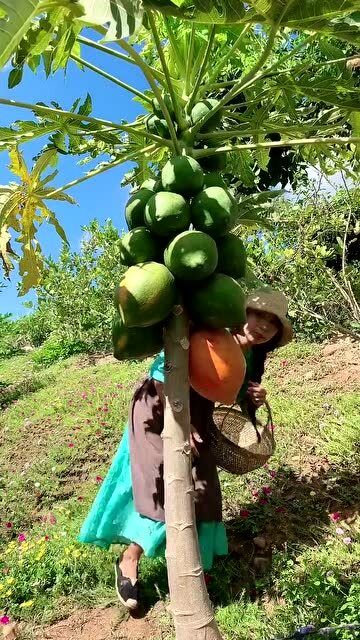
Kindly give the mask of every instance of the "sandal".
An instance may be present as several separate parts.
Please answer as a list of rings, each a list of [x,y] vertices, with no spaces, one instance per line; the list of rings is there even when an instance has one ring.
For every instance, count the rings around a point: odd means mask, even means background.
[[[139,588],[138,579],[134,580],[127,577],[123,576],[120,566],[120,561],[118,558],[115,564],[115,586],[118,597],[123,606],[132,611],[138,608],[139,602]]]

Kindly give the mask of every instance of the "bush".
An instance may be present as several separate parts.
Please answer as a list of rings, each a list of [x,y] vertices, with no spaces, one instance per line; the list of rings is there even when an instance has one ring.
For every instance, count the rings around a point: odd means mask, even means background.
[[[360,334],[360,230],[358,221],[360,209],[360,189],[341,190],[332,197],[324,196],[313,202],[313,191],[307,191],[299,195],[297,201],[280,201],[271,215],[272,229],[267,229],[248,237],[247,249],[249,260],[257,277],[264,283],[284,291],[290,300],[290,314],[298,337],[313,341],[326,339],[331,332]],[[343,248],[345,257],[343,264]]]
[[[113,294],[115,286],[124,270],[120,262],[120,240],[119,233],[110,220],[102,226],[95,220],[83,229],[84,237],[80,252],[72,252],[64,244],[58,262],[47,259],[45,272],[41,286],[37,289],[38,301],[38,308],[29,321],[29,332],[33,344],[38,344],[51,335],[56,337],[50,339],[51,347],[47,348],[34,358],[42,358],[42,353],[56,352],[61,357],[66,357],[65,353],[77,353],[81,350],[88,352],[111,350],[111,328],[113,312]]]
[[[24,348],[29,342],[27,331],[27,318],[22,318],[18,320],[12,320],[12,314],[0,314],[0,359],[8,358],[23,352]]]
[[[87,346],[85,342],[78,340],[65,340],[54,337],[50,337],[43,345],[32,354],[32,359],[35,364],[39,366],[47,367],[60,360],[65,359],[73,355],[87,351]]]

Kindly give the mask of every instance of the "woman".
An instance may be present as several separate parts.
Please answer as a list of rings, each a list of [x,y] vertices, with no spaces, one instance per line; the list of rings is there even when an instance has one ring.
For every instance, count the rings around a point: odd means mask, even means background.
[[[116,587],[119,599],[129,610],[138,607],[138,564],[143,553],[152,558],[162,553],[165,545],[163,461],[163,446],[161,437],[164,416],[163,401],[164,357],[161,353],[153,363],[149,375],[136,389],[130,406],[129,423],[115,458],[80,533],[80,540],[85,543],[92,543],[107,549],[111,544],[128,544],[127,548],[116,564]],[[221,490],[216,466],[210,447],[207,428],[212,419],[214,404],[190,389],[190,408],[192,429],[193,475],[197,524],[202,562],[204,570],[210,569],[216,556],[226,555],[228,551],[226,532],[222,520]],[[234,332],[243,350],[247,363],[246,379],[239,392],[238,401],[253,418],[257,409],[266,401],[266,390],[260,385],[267,353],[289,342],[292,338],[292,329],[287,317],[287,301],[282,293],[267,289],[251,294],[247,300],[245,325],[239,330]]]

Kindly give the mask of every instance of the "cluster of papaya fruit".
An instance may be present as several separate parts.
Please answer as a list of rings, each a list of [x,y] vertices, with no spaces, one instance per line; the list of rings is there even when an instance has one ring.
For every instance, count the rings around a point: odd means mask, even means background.
[[[129,267],[115,291],[116,314],[113,327],[114,355],[119,359],[142,357],[156,353],[162,347],[163,327],[180,293],[190,318],[196,327],[207,327],[213,329],[240,326],[244,320],[244,294],[238,280],[244,277],[246,266],[246,254],[244,245],[240,238],[229,231],[233,223],[236,205],[220,176],[214,173],[205,174],[199,163],[191,156],[175,156],[164,165],[159,180],[147,180],[130,198],[125,207],[125,215],[129,231],[121,239],[121,262]]]

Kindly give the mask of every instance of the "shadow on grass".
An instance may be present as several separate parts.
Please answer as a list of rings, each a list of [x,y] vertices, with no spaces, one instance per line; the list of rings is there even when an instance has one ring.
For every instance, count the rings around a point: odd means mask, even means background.
[[[0,391],[0,409],[4,409],[16,400],[18,400],[30,393],[33,393],[47,386],[52,380],[48,377],[35,377],[31,376],[13,384],[1,384]]]
[[[360,462],[352,468],[330,466],[326,461],[325,465],[315,464],[302,475],[295,474],[291,468],[284,466],[280,468],[271,483],[271,495],[261,497],[254,502],[241,505],[241,514],[247,514],[246,518],[240,515],[240,504],[233,500],[227,506],[226,528],[228,532],[230,552],[229,557],[218,561],[212,572],[212,577],[209,588],[212,599],[216,605],[226,605],[244,595],[253,601],[270,589],[273,576],[272,557],[273,550],[286,550],[288,556],[301,546],[315,547],[327,539],[331,522],[330,514],[351,524],[360,511],[360,486],[359,482]],[[260,505],[260,501],[268,501]]]
[[[273,550],[286,550],[288,555],[300,545],[313,547],[325,541],[331,521],[330,514],[339,512],[341,518],[350,523],[356,516],[360,509],[360,486],[359,482],[360,464],[351,469],[327,465],[319,465],[300,476],[287,466],[281,466],[271,484],[271,493],[266,504],[260,504],[259,501],[243,504],[233,500],[226,505],[225,523],[228,531],[230,551],[228,558],[218,559],[211,573],[209,581],[209,593],[214,604],[224,606],[236,601],[241,597],[254,601],[259,597],[271,592],[271,585],[273,577],[272,556]],[[143,609],[137,615],[144,615],[160,598],[164,599],[168,592],[166,565],[164,559],[154,562],[144,561],[141,576]],[[243,514],[249,512],[245,519]]]

